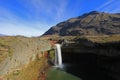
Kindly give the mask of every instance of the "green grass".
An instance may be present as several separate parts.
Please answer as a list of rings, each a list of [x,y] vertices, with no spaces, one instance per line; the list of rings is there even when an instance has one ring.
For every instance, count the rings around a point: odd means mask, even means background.
[[[53,60],[55,59],[55,50],[53,49],[49,51],[49,54],[51,55],[49,55],[52,61]]]

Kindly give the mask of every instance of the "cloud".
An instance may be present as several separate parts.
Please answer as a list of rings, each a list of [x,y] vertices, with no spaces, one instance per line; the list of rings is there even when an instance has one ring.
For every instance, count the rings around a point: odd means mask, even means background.
[[[106,12],[115,13],[120,12],[120,0],[108,0],[107,2],[103,4],[99,7],[95,10],[97,10]]]
[[[3,5],[4,6],[0,6],[0,33],[10,35],[18,35],[33,36],[37,36],[42,34],[52,26],[56,24],[56,22],[64,20],[65,16],[67,15],[67,11],[66,8],[68,3],[66,2],[69,0],[56,0],[58,1],[54,0],[14,0],[16,1],[16,5],[19,4],[19,8],[18,9],[16,8],[13,10],[10,9],[10,8]],[[9,5],[9,6],[13,7],[15,7],[11,5],[12,1]],[[22,10],[23,8],[23,12]]]
[[[34,10],[34,17],[36,17],[36,19],[41,19],[45,17],[46,16],[50,19],[56,19],[54,20],[59,19],[60,19],[64,17],[66,9],[67,1],[69,0],[56,0],[58,1],[54,0],[20,0],[19,2],[23,4],[24,6],[25,7],[31,10],[32,13]]]
[[[3,6],[0,6],[0,33],[10,35],[18,35],[33,36],[39,36],[45,32],[47,30],[49,30],[47,29],[53,25],[51,24],[50,24],[43,20],[34,20],[34,18],[31,17],[34,17],[42,18],[40,17],[39,17],[35,15],[33,15],[35,14],[39,14],[37,12],[40,10],[36,8],[36,9],[37,10],[33,11],[34,14],[31,14],[32,12],[31,13],[29,13],[30,11],[32,8],[32,6],[27,9],[28,12],[29,10],[29,12],[25,14],[28,14],[27,16],[32,18],[30,18],[29,20],[24,19],[20,16],[16,14],[11,10],[10,9]],[[24,5],[26,4],[26,6],[27,8],[27,4],[28,4],[30,3],[24,3],[23,5]]]
[[[11,35],[22,35],[30,37],[33,36],[39,36],[45,32],[42,30],[37,29],[30,27],[26,25],[21,24],[17,23],[19,24],[5,23],[0,23],[0,27],[1,25],[0,30],[0,31],[2,34]]]
[[[31,36],[39,36],[43,34],[48,28],[47,28],[49,24],[43,23],[45,22],[33,21],[27,21],[18,16],[8,9],[0,7],[1,12],[0,13],[0,33],[8,35],[22,35],[30,37]]]
[[[59,2],[59,5],[58,10],[56,5],[57,14],[57,18],[60,19],[61,19],[66,16],[67,12],[66,14],[67,9],[66,9],[68,2],[67,4],[67,0],[61,0],[61,2]]]
[[[13,19],[15,16],[15,20],[17,16],[17,20],[19,18],[28,18],[28,20],[34,20],[38,21],[36,20],[43,21],[47,21],[52,19],[52,21],[56,21],[56,19],[59,20],[59,19],[63,19],[67,13],[66,14],[67,10],[66,9],[68,0],[56,0],[58,1],[54,0],[17,0],[16,3],[19,4],[20,9],[14,8],[16,9],[13,11],[12,9],[12,11],[8,9],[4,8],[6,11],[5,16],[6,14],[6,16],[12,18],[10,17],[11,15]],[[13,12],[16,12],[14,11],[16,10],[17,13],[23,15],[21,16],[20,16]],[[9,13],[9,15],[7,14],[6,13]],[[47,18],[47,19],[44,18],[48,17]],[[22,17],[23,16],[25,17]]]
[[[115,0],[108,0],[108,1],[97,8],[97,10],[101,10],[105,8],[107,6],[111,5],[111,3]]]
[[[19,18],[19,17],[15,15],[9,10],[5,8],[0,7],[0,20],[5,21],[13,21],[13,22],[18,20]]]

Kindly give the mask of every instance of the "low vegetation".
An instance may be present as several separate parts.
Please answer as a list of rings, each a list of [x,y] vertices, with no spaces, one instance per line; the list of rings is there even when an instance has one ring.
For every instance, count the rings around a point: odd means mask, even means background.
[[[32,61],[21,70],[18,70],[14,71],[11,73],[5,76],[4,78],[7,78],[7,80],[37,80],[39,75],[40,71],[42,71],[42,70],[46,65],[45,66],[46,62],[46,59],[44,58],[40,58],[42,59],[37,59],[34,61]]]
[[[37,80],[39,75],[39,72],[46,66],[46,62],[47,62],[45,58],[43,58],[43,52],[51,49],[51,44],[46,40],[42,40],[38,37],[34,38],[29,38],[21,36],[4,36],[0,37],[0,80],[2,76],[6,75],[5,76],[3,80],[5,79],[10,80]],[[37,59],[36,56],[39,55],[39,56]]]
[[[86,38],[91,41],[101,43],[109,42],[113,42],[120,41],[120,35],[107,35],[103,36],[92,36],[94,37],[90,36],[87,36]]]
[[[63,36],[58,40],[62,39],[66,40],[71,41],[82,39],[83,39],[94,42],[101,43],[112,42],[116,42],[120,41],[120,35],[102,35],[98,36]]]
[[[7,56],[11,56],[12,54],[12,50],[10,46],[9,45],[10,41],[9,40],[9,36],[6,40],[6,37],[0,37],[0,63],[5,60],[5,59]]]
[[[117,46],[113,44],[113,47],[114,45],[117,50],[120,43],[120,35],[106,35],[104,36],[85,36],[87,37],[81,36],[59,36],[53,38],[51,37],[44,38],[46,37],[39,38],[41,37],[35,38],[28,38],[19,36],[9,37],[8,36],[4,37],[0,37],[0,63],[4,61],[5,61],[5,59],[9,57],[12,59],[8,59],[8,63],[11,63],[9,64],[4,64],[6,65],[1,64],[0,65],[0,74],[3,70],[3,72],[6,70],[10,70],[11,72],[5,75],[4,78],[6,78],[8,80],[37,80],[39,76],[40,71],[46,66],[47,62],[48,61],[44,58],[39,58],[41,55],[38,57],[37,55],[37,59],[35,55],[38,54],[42,54],[39,52],[49,50],[50,48],[50,44],[46,43],[49,41],[42,41],[44,40],[55,41],[59,41],[57,42],[64,40],[72,41],[76,40],[80,41],[82,38],[82,40],[86,40],[94,43],[98,43],[99,44],[93,46],[97,47],[98,45],[102,46],[102,47],[106,47],[106,44],[104,46],[104,42],[105,43],[108,43],[107,46],[109,46],[109,42],[111,46],[112,43],[111,42],[119,42],[118,46]],[[53,62],[54,58],[54,50],[50,50],[49,53],[49,57]],[[13,68],[8,68],[7,66],[11,67]],[[4,69],[4,70],[1,68],[6,67]],[[103,43],[103,44],[102,45],[100,44],[99,43]],[[30,62],[27,64],[25,63]],[[1,65],[4,66],[2,67],[1,66]],[[16,65],[18,66],[13,66]],[[99,46],[98,48],[100,48]]]

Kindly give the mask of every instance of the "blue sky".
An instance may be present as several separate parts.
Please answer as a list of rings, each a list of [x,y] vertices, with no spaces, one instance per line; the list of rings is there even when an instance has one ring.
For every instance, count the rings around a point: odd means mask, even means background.
[[[58,23],[66,20],[70,18],[79,16],[85,13],[95,10],[103,12],[116,13],[120,13],[120,0],[0,0],[0,32],[1,34],[12,35],[16,35],[33,36],[39,36],[42,34],[52,26],[56,25]]]

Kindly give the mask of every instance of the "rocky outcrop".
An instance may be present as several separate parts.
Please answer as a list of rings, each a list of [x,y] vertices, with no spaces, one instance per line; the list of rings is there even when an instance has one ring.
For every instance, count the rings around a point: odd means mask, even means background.
[[[7,42],[7,45],[4,45],[9,47],[7,48],[12,50],[9,52],[8,53],[5,59],[6,60],[3,60],[0,64],[0,76],[2,76],[2,75],[10,73],[10,72],[22,69],[22,67],[29,63],[29,62],[34,60],[36,59],[36,55],[39,54],[41,54],[43,52],[51,49],[51,47],[50,43],[46,40],[42,41],[44,40],[40,40],[40,38],[29,38],[18,36],[10,37],[6,36],[8,37],[0,37],[0,40],[2,43],[1,44],[6,44]],[[3,43],[3,40],[5,42]]]

